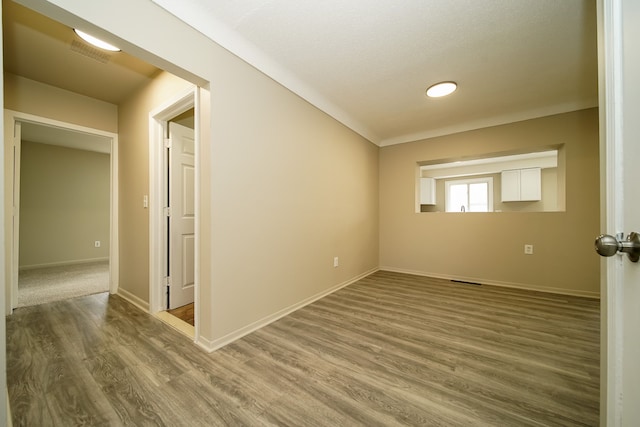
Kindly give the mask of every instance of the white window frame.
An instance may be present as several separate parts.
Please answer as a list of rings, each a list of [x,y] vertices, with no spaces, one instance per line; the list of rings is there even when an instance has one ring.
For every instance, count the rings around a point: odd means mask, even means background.
[[[465,184],[467,185],[477,183],[487,183],[487,188],[488,208],[487,212],[493,212],[494,208],[493,203],[493,177],[483,177],[479,178],[448,180],[445,181],[445,212],[459,212],[457,211],[449,211],[449,201],[450,185],[458,185]]]

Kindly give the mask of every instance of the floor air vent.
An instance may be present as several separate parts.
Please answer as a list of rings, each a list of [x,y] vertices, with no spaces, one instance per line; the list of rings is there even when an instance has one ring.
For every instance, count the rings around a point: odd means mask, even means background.
[[[456,283],[471,285],[479,286],[483,285],[480,283],[466,281],[456,280],[451,280],[451,282]]]

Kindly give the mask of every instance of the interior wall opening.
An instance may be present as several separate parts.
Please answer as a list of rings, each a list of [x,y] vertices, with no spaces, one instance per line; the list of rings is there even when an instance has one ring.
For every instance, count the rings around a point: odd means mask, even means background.
[[[22,307],[97,293],[116,291],[117,261],[112,259],[117,250],[113,245],[116,240],[113,227],[116,217],[114,213],[115,165],[111,154],[117,151],[117,136],[105,132],[83,128],[73,125],[18,113],[6,113],[5,124],[14,129],[13,214],[13,246],[11,308]]]

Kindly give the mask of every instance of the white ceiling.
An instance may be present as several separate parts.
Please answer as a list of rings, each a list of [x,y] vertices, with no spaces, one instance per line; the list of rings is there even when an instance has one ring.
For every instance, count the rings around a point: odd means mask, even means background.
[[[372,141],[382,146],[465,130],[597,106],[596,4],[595,0],[399,0],[395,1],[353,0],[302,1],[298,0],[152,0],[161,6]],[[457,92],[447,98],[429,99],[424,94],[426,87],[442,80],[455,80],[459,85]]]
[[[596,6],[594,0],[399,0],[395,1],[353,0],[302,1],[298,0],[152,0],[371,141],[382,146],[493,125],[597,106]],[[103,58],[90,57],[70,29],[9,1],[3,0],[4,71],[116,104],[158,72],[156,68],[124,53],[110,54]],[[430,100],[423,94],[428,85],[443,80],[455,80],[460,87],[452,96]]]

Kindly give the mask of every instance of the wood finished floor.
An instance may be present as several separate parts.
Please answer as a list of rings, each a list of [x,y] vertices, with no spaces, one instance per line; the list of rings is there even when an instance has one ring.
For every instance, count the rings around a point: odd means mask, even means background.
[[[547,426],[598,425],[599,395],[599,301],[487,286],[475,286],[388,272],[378,272],[243,338],[210,355],[197,348],[187,338],[118,297],[101,294],[16,310],[7,320],[7,364],[9,393],[14,426],[130,425],[203,426],[221,425],[342,426],[443,425]]]
[[[193,326],[195,325],[194,318],[194,303],[191,303],[184,306],[173,309],[167,310],[168,313]]]

